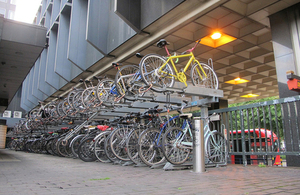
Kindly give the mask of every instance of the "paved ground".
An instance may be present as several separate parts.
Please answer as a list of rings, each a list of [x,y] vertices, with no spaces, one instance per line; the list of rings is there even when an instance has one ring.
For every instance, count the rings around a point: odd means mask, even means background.
[[[65,158],[42,154],[37,154],[13,151],[6,149],[0,149],[0,194],[62,194],[170,194],[300,194],[300,168],[278,167],[268,167],[262,168],[255,166],[229,165],[225,167],[213,168],[208,168],[206,173],[195,173],[189,170],[165,171],[161,169],[151,169],[147,167],[140,167],[113,165],[110,163],[106,164],[98,162],[87,163],[77,159]]]

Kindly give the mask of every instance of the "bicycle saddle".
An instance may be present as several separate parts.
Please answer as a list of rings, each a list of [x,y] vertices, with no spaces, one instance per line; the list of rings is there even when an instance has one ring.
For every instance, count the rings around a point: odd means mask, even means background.
[[[188,119],[186,118],[191,118],[192,117],[192,113],[186,113],[184,114],[180,114],[179,117],[181,118]]]
[[[156,45],[158,46],[156,47],[162,48],[166,45],[170,45],[169,44],[165,39],[161,39]]]

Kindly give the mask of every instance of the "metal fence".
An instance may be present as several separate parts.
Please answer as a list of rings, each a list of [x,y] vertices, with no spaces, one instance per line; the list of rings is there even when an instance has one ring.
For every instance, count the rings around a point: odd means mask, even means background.
[[[222,132],[227,140],[228,146],[229,161],[233,163],[246,165],[251,164],[262,163],[272,165],[277,154],[283,157],[290,155],[293,156],[299,156],[300,152],[300,137],[299,133],[300,125],[299,116],[300,100],[300,96],[295,96],[293,97],[285,98],[248,105],[231,108],[213,110],[209,111],[209,114],[217,113],[220,116],[220,120],[212,122],[213,128],[217,129]]]

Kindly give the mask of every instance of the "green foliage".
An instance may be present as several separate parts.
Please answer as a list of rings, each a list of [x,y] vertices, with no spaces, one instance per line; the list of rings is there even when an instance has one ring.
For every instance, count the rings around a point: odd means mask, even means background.
[[[257,103],[267,101],[274,100],[280,98],[277,96],[272,96],[274,97],[270,97],[254,100],[252,100],[244,102],[231,104],[228,106],[229,108],[232,107],[236,107],[245,105]]]
[[[280,105],[272,105],[266,106],[262,104],[260,106],[253,108],[239,109],[240,106],[246,106],[244,105],[259,103],[272,100],[278,99],[277,95],[276,97],[272,97],[256,100],[255,100],[239,103],[229,105],[229,107],[233,107],[232,108],[236,107],[238,109],[234,111],[231,111],[230,115],[232,123],[232,129],[241,129],[243,123],[244,130],[245,129],[265,128],[271,130],[280,137],[283,137],[282,114]],[[243,120],[240,120],[242,116]],[[279,131],[279,136],[278,134]]]

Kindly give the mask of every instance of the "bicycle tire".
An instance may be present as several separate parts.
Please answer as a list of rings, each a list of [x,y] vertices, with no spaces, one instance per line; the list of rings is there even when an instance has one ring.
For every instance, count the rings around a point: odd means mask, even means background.
[[[96,93],[96,89],[95,87],[91,87],[86,89],[82,92],[82,97],[81,95],[82,101],[81,99],[83,107],[87,109],[93,108],[95,105],[99,104],[99,101]]]
[[[144,87],[143,86],[145,85],[141,78],[139,68],[137,65],[126,65],[119,69],[115,77],[115,85],[117,90],[119,94],[124,95],[124,98],[131,101],[136,99],[136,96],[139,95],[139,89]]]
[[[56,149],[59,154],[64,157],[68,157],[67,151],[66,146],[67,148],[67,145],[63,145],[63,144],[62,140],[63,142],[63,137],[59,139],[56,145],[56,148],[58,149]]]
[[[130,161],[130,158],[128,157],[126,145],[126,140],[131,130],[131,128],[129,128],[121,127],[112,132],[109,142],[109,144],[111,148],[112,153],[119,159],[123,161]]]
[[[65,115],[62,108],[63,101],[60,101],[57,105],[56,110],[59,116],[61,117],[65,116]]]
[[[73,105],[73,98],[76,94],[77,92],[82,91],[84,90],[82,89],[74,89],[76,90],[72,90],[72,91],[68,93],[67,99],[69,104],[75,109],[75,107]]]
[[[100,162],[107,163],[111,162],[111,161],[107,156],[105,152],[105,140],[109,135],[112,132],[108,131],[104,131],[106,132],[101,133],[101,135],[99,135],[95,141],[95,145],[94,148],[95,146],[94,152],[95,150],[95,155]]]
[[[79,158],[78,155],[78,151],[79,145],[82,139],[82,137],[83,139],[85,135],[81,134],[82,135],[78,135],[74,138],[72,140],[70,143],[70,147],[73,155],[73,158]]]
[[[201,66],[206,75],[206,77],[201,70],[200,65],[200,63],[198,62],[193,65],[191,69],[191,79],[194,86],[198,86],[200,87],[207,88],[218,89],[219,82],[216,74],[212,68],[206,64],[201,63]]]
[[[151,86],[152,91],[160,92],[160,93],[165,91],[164,87],[173,87],[175,78],[173,76],[169,77],[164,73],[158,73],[158,70],[167,60],[163,57],[157,54],[149,54],[144,56],[141,60],[140,65],[140,72],[142,79],[146,84],[147,86]],[[173,75],[174,75],[174,70],[173,70],[171,65],[169,63],[164,67],[163,71]]]
[[[97,159],[95,155],[94,149],[94,145],[93,138],[95,137],[88,137],[81,141],[81,142],[78,149],[78,157],[85,162],[92,162],[96,160]]]
[[[114,84],[114,81],[110,79],[105,79],[98,83],[98,84],[96,88],[96,92],[99,102],[114,102],[114,95],[110,93],[110,91]]]
[[[81,95],[82,97],[83,89],[82,91],[78,91],[73,97],[72,103],[73,107],[75,110],[75,111],[79,111],[84,109],[84,106],[82,104],[82,100]]]
[[[178,165],[182,164],[187,161],[189,157],[192,152],[192,145],[193,141],[191,135],[188,133],[184,134],[183,129],[178,127],[174,127],[167,129],[167,130],[164,135],[162,141],[162,146],[164,155],[167,161],[171,163],[171,164]],[[183,143],[191,143],[191,146],[186,146],[188,145]]]
[[[140,158],[138,152],[138,141],[139,137],[143,130],[144,129],[137,128],[130,132],[126,141],[127,153],[129,158],[133,163],[137,164],[141,164],[143,162]]]
[[[111,162],[113,162],[117,160],[116,156],[114,155],[112,151],[109,143],[110,141],[110,139],[112,132],[106,137],[104,144],[104,150],[107,157]]]
[[[206,150],[208,158],[212,163],[227,163],[227,155],[226,144],[226,140],[224,136],[219,132],[213,132],[208,138],[208,140],[206,146]]]
[[[51,147],[54,154],[55,155],[62,157],[60,153],[57,151],[57,147],[56,146],[58,141],[60,137],[56,137],[53,141],[52,143],[52,147]]]
[[[54,155],[54,151],[53,153],[52,148],[51,146],[54,139],[55,138],[52,138],[48,140],[46,144],[46,150],[49,154]]]
[[[165,158],[162,151],[161,145],[162,139],[161,141],[162,137],[160,134],[160,129],[150,128],[145,130],[141,133],[141,134],[138,141],[138,152],[139,156],[143,162],[147,165],[151,167],[151,166],[159,164],[164,162]]]

